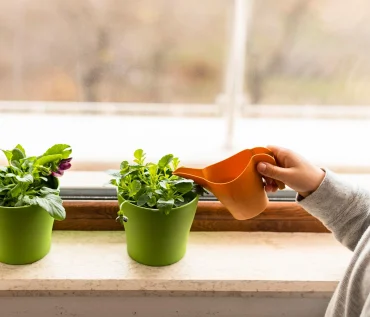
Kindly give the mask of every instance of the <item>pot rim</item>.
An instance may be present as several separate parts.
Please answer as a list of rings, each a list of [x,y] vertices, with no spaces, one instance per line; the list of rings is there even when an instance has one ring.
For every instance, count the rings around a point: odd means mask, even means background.
[[[38,207],[43,208],[37,205],[26,205],[24,206],[16,206],[18,207],[11,206],[13,207],[5,206],[0,206],[0,209],[26,209],[32,207]]]

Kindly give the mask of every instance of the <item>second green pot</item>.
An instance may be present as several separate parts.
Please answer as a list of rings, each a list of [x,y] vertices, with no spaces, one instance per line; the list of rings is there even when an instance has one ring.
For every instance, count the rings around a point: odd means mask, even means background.
[[[196,197],[188,204],[172,209],[170,213],[166,215],[154,209],[139,207],[128,202],[124,202],[121,206],[121,209],[128,218],[128,222],[124,224],[126,234],[127,250],[130,257],[139,263],[151,266],[163,266],[172,264],[179,261],[185,256],[189,232],[197,209],[198,197]]]
[[[54,220],[45,210],[38,206],[27,206],[23,207],[0,207],[0,262],[16,265],[32,263],[41,259],[48,254],[51,244],[52,229]]]

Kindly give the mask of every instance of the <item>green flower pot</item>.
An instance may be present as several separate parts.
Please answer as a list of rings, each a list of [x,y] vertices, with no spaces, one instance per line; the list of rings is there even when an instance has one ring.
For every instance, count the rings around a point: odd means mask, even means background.
[[[182,259],[186,252],[187,242],[190,229],[197,209],[198,196],[189,203],[180,207],[172,209],[170,213],[166,215],[154,209],[139,207],[128,202],[124,202],[120,207],[129,220],[124,225],[126,233],[127,250],[130,257],[137,262],[150,266],[163,266],[172,264]]]
[[[45,210],[38,206],[26,206],[24,207],[0,207],[0,262],[16,265],[27,264],[35,262],[41,259],[48,254],[51,246],[51,237],[54,220]]]

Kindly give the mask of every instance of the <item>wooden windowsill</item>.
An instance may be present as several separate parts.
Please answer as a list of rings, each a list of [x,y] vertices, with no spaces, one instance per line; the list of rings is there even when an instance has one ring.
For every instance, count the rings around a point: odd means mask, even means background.
[[[280,232],[310,232],[323,233],[328,231],[322,223],[308,213],[295,202],[270,202],[266,210],[255,218],[243,221],[236,220],[220,202],[200,201],[191,230],[196,231],[257,231]],[[123,230],[123,226],[115,221],[118,209],[118,203],[115,201],[65,201],[64,204],[67,214],[67,218],[63,221],[56,221],[54,225],[54,230]]]

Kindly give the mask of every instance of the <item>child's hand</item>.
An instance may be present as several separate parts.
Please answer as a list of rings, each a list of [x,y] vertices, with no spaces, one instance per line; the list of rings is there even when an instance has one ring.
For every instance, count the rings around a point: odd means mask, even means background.
[[[272,191],[273,192],[277,191],[278,187],[274,180],[278,180],[284,183],[292,189],[299,193],[301,196],[306,197],[318,188],[325,176],[325,172],[318,167],[310,163],[296,153],[284,148],[273,146],[267,146],[273,152],[276,161],[279,166],[274,166],[268,163],[260,162],[257,166],[258,171],[265,179],[266,183],[265,190],[268,192]]]

